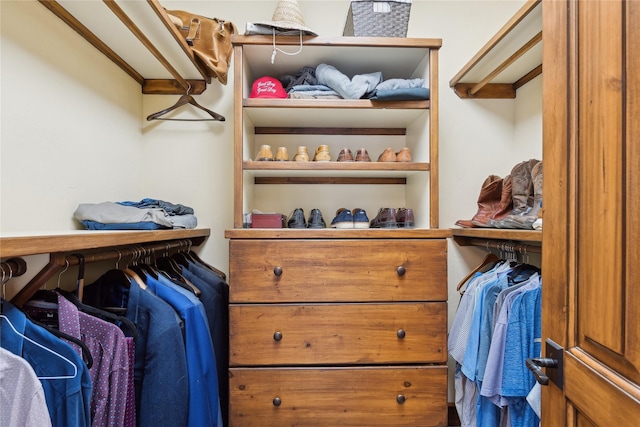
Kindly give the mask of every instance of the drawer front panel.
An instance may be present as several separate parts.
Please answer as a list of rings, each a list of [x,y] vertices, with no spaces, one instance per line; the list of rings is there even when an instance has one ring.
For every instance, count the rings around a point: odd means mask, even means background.
[[[447,359],[446,343],[447,303],[430,303],[358,304],[331,305],[327,304],[289,305],[258,304],[230,306],[230,365],[235,366],[352,364],[423,363],[445,363]]]
[[[405,367],[297,369],[293,368],[253,368],[230,368],[230,418],[232,427],[333,426],[373,427],[378,426],[447,426],[447,370],[445,366],[422,367],[409,366]]]
[[[230,302],[313,302],[438,301],[447,301],[447,239],[414,240],[409,239],[365,240],[230,240]]]

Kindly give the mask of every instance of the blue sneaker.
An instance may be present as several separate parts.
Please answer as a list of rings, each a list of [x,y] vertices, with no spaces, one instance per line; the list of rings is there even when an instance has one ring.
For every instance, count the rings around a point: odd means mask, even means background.
[[[336,211],[336,215],[331,223],[331,228],[344,229],[350,229],[354,228],[354,222],[353,217],[351,211],[344,208],[341,208]]]
[[[356,208],[351,211],[353,219],[354,228],[358,229],[362,229],[369,228],[370,223],[365,210],[360,208]]]

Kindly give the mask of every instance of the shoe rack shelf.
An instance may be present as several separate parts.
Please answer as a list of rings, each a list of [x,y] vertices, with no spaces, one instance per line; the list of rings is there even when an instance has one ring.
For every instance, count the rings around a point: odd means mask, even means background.
[[[315,200],[324,201],[324,206],[307,206],[323,210],[327,224],[339,207],[362,207],[373,218],[380,207],[412,207],[416,213],[416,227],[427,229],[438,227],[438,51],[442,43],[440,39],[333,37],[304,37],[300,53],[292,56],[278,52],[272,64],[271,57],[274,49],[272,36],[235,36],[231,37],[234,47],[235,92],[234,167],[234,229],[242,228],[243,213],[257,209],[263,211],[276,211],[286,215],[294,208],[296,199],[304,200],[309,191],[319,193]],[[423,78],[430,91],[430,99],[417,101],[385,101],[334,99],[249,99],[253,81],[263,76],[294,75],[305,66],[316,66],[322,63],[332,65],[347,76],[382,71],[383,80],[394,78],[406,79]],[[319,144],[329,144],[332,162],[252,161],[262,143],[271,145],[274,151],[280,146],[286,146],[292,159],[298,146],[307,146],[310,158]],[[405,146],[411,150],[413,162],[375,162],[379,154],[388,146],[396,151]],[[373,162],[336,162],[336,158],[341,148],[349,148],[354,154],[357,149],[366,148]],[[293,53],[300,49],[300,37],[276,37],[276,47]],[[386,200],[385,192],[393,192],[392,202]],[[277,192],[272,186],[288,185]],[[274,199],[280,197],[283,204],[279,206]],[[274,197],[264,196],[272,190]]]
[[[542,73],[542,0],[528,0],[513,16],[468,62],[450,81],[449,85],[460,98],[475,98],[496,99],[515,98],[517,89],[524,85]]]

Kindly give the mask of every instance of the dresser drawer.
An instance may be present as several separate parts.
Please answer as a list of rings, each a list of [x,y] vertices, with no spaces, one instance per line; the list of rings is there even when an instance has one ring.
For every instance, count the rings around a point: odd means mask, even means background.
[[[432,301],[447,301],[447,239],[374,239],[352,240],[256,240],[230,240],[230,302],[319,302]]]
[[[447,426],[447,366],[433,366],[425,367],[408,366],[404,367],[354,368],[321,368],[317,369],[295,368],[230,368],[230,418],[232,427],[333,426],[373,427],[378,426]]]
[[[230,320],[230,366],[284,365],[371,364],[406,363],[445,363],[447,359],[446,342],[447,304],[443,302],[428,303],[358,304],[334,304],[281,305],[271,304],[231,305],[229,310]]]

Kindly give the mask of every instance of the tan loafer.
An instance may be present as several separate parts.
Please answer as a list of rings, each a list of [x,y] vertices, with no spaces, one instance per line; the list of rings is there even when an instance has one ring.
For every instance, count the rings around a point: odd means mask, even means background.
[[[382,152],[378,158],[377,162],[395,162],[396,160],[396,154],[393,150],[392,148],[388,147]]]

